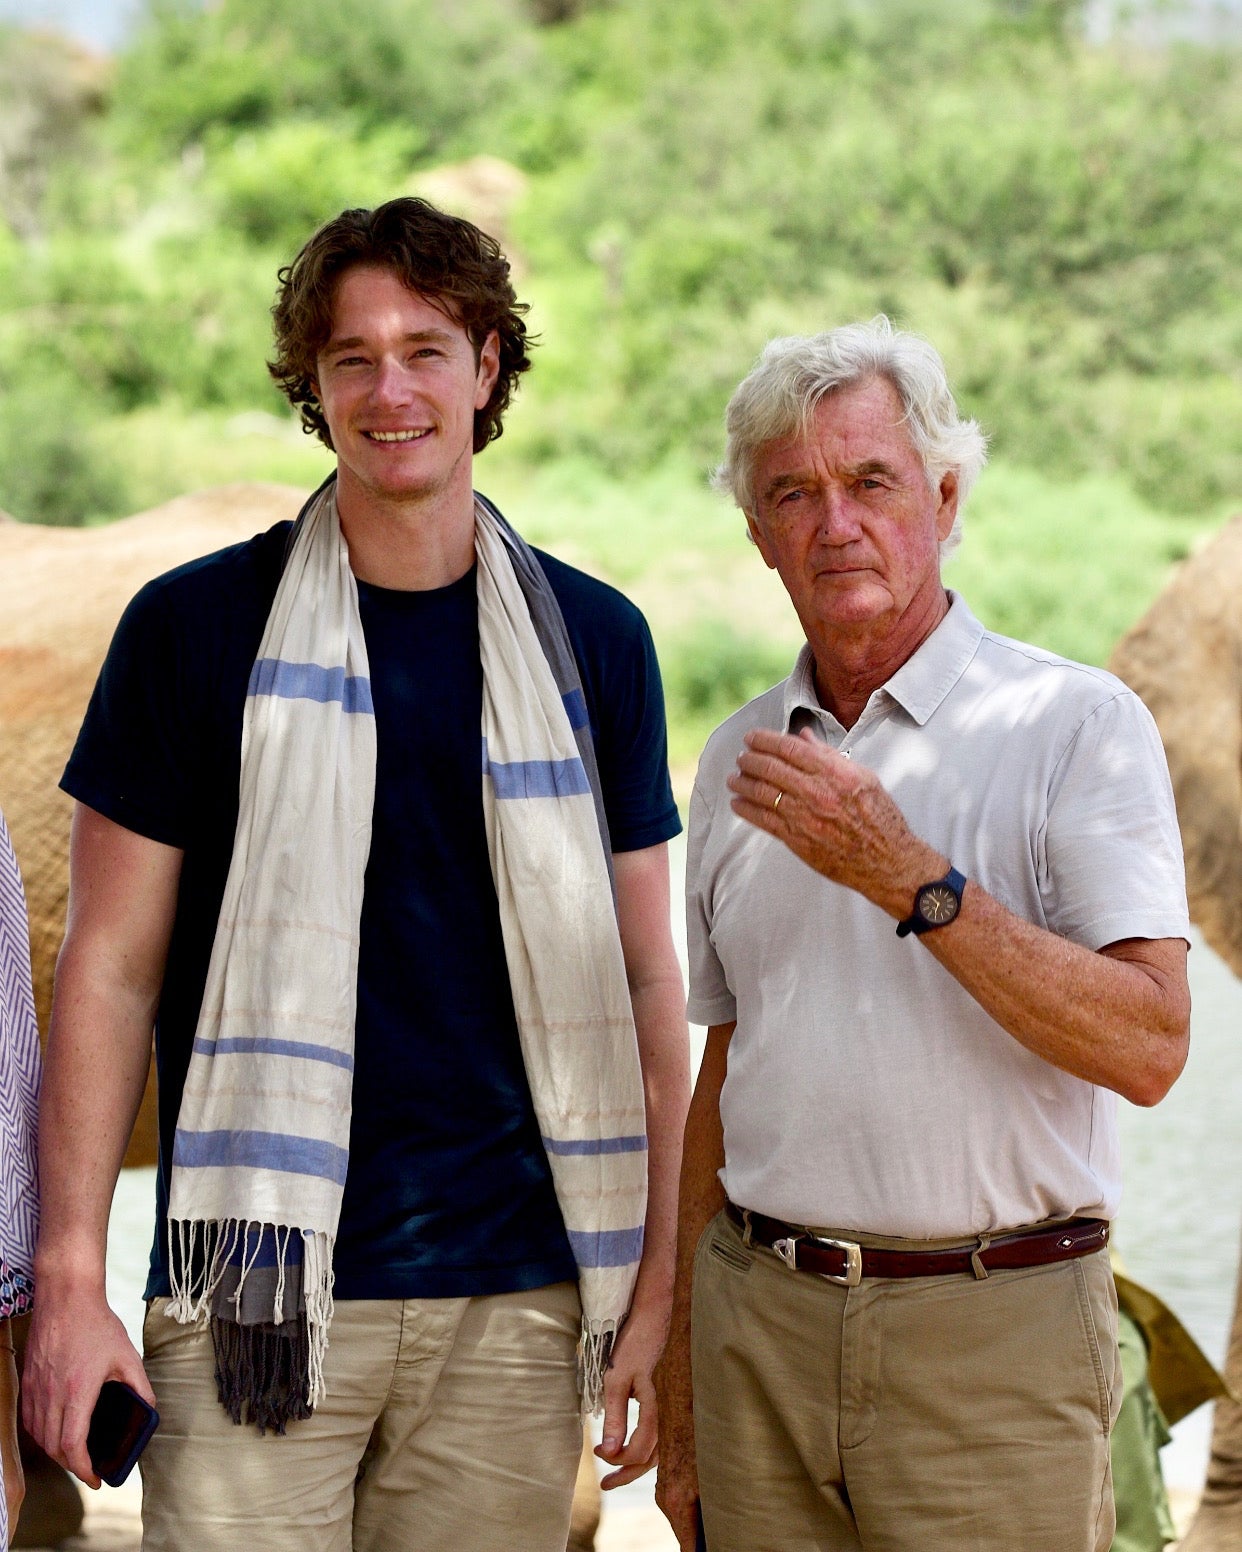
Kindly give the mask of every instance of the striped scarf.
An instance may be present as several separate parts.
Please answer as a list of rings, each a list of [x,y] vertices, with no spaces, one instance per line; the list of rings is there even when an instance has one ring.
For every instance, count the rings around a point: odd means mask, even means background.
[[[299,520],[252,674],[244,714],[237,832],[174,1142],[169,1218],[173,1318],[211,1317],[221,1401],[234,1419],[283,1431],[288,1420],[307,1416],[324,1392],[323,1365],[332,1313],[332,1257],[348,1160],[360,914],[375,787],[375,726],[365,641],[332,481],[312,499]],[[477,589],[483,679],[482,784],[485,825],[524,1064],[568,1239],[578,1264],[583,1319],[578,1365],[585,1408],[598,1408],[610,1345],[629,1306],[641,1251],[646,1192],[645,1111],[634,1029],[613,901],[606,827],[581,685],[558,605],[534,554],[492,507],[475,498]]]
[[[33,1002],[27,912],[20,874],[5,821],[0,813],[0,1319],[22,1314],[30,1309],[34,1292],[33,1262],[38,1223],[38,1198],[36,1154],[37,1104],[41,1059]],[[0,1547],[8,1547],[7,1504],[0,1479]]]

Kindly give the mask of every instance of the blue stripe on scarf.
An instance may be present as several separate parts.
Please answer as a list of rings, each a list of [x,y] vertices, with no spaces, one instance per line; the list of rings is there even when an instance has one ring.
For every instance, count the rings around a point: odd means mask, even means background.
[[[489,757],[486,739],[482,739],[483,773],[491,776],[496,799],[567,797],[590,794],[591,790],[585,769],[579,757],[547,761],[517,761],[506,763],[494,762]]]
[[[261,657],[254,663],[248,687],[248,696],[266,695],[292,699],[304,699],[323,703],[340,702],[345,712],[375,715],[369,679],[357,676],[346,677],[344,666],[328,668],[312,663],[297,663]]]
[[[644,1134],[625,1136],[616,1136],[602,1139],[562,1140],[544,1136],[542,1140],[546,1153],[562,1156],[593,1156],[597,1155],[642,1152],[647,1151],[647,1139]]]
[[[294,1135],[265,1132],[221,1130],[206,1132],[192,1132],[179,1129],[175,1134],[173,1164],[185,1168],[230,1167],[250,1167],[320,1177],[344,1186],[348,1160],[347,1150],[321,1140]]]
[[[196,1037],[193,1044],[193,1052],[209,1057],[221,1054],[262,1054],[281,1055],[327,1063],[352,1072],[354,1068],[352,1055],[324,1045],[264,1037],[237,1037],[219,1038],[214,1042]]]
[[[594,1233],[567,1230],[567,1236],[577,1264],[582,1268],[623,1267],[637,1263],[641,1258],[644,1232],[642,1225],[632,1229],[599,1231]]]
[[[589,727],[589,717],[583,691],[579,688],[574,688],[562,694],[561,698],[572,730],[576,730]]]

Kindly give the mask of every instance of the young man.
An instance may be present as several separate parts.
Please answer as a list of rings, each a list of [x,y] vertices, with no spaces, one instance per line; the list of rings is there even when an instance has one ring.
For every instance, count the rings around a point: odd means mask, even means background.
[[[99,1383],[116,1376],[157,1401],[163,1421],[144,1458],[144,1546],[211,1548],[563,1548],[580,1439],[579,1390],[605,1401],[604,1454],[618,1483],[647,1469],[656,1445],[650,1374],[664,1340],[671,1286],[675,1179],[688,1078],[681,983],[668,929],[666,842],[679,828],[668,782],[659,676],[642,616],[614,591],[528,548],[472,488],[472,456],[497,435],[516,379],[528,366],[523,318],[497,244],[467,223],[405,198],[329,222],[280,276],[273,375],[337,457],[337,472],[288,526],[159,578],[139,594],[121,623],[63,784],[76,799],[69,926],[58,970],[44,1113],[41,1319],[32,1334],[27,1417],[48,1453],[93,1482],[83,1437]],[[103,1299],[104,1235],[112,1187],[141,1090],[153,1022],[160,1084],[161,1165],[143,1366]],[[628,1399],[640,1402],[639,1425],[625,1441]]]

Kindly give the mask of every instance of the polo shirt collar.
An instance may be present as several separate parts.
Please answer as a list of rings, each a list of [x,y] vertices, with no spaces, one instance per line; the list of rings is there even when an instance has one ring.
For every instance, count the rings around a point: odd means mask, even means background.
[[[942,621],[906,663],[876,693],[885,694],[904,709],[918,726],[927,722],[964,673],[975,654],[985,630],[959,594],[949,590],[950,608]],[[784,725],[788,728],[796,712],[805,709],[817,714],[825,714],[815,690],[813,656],[809,644],[804,645],[786,683],[783,698]]]

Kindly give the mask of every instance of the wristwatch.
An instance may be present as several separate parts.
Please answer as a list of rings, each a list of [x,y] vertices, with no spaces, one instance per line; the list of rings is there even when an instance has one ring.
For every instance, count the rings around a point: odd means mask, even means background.
[[[956,868],[950,867],[948,873],[941,879],[923,885],[917,890],[912,914],[897,924],[896,933],[900,938],[911,934],[920,935],[951,923],[960,911],[962,895],[967,880]]]

